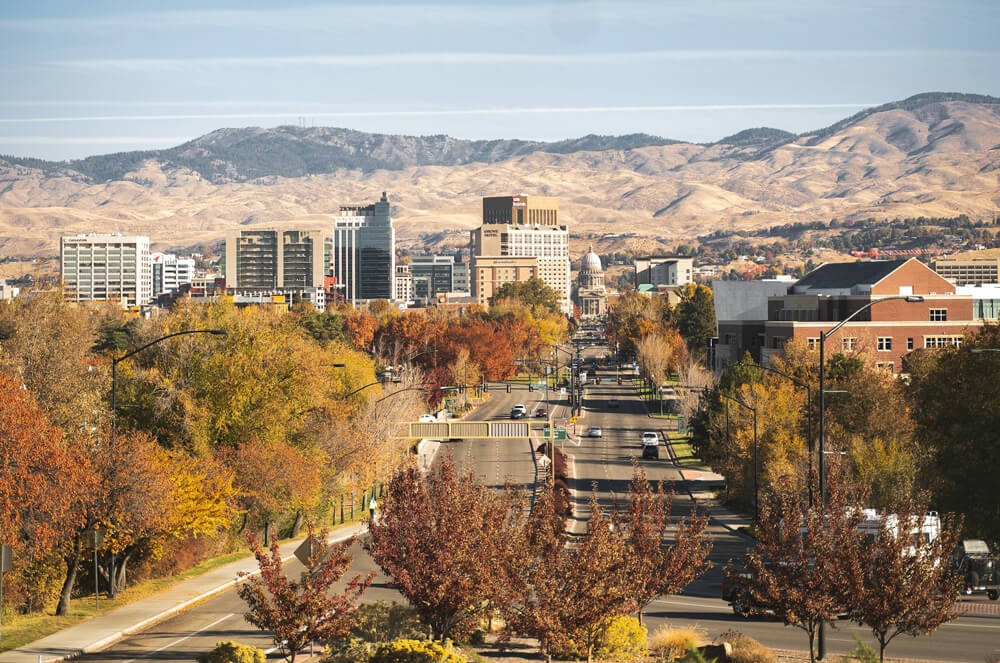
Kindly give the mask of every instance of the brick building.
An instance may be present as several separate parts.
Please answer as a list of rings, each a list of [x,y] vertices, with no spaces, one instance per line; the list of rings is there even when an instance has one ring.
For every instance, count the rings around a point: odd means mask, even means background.
[[[860,315],[827,339],[826,348],[828,354],[866,349],[873,354],[878,366],[895,373],[902,372],[902,358],[914,349],[959,345],[966,330],[979,327],[984,321],[975,315],[973,295],[957,294],[955,286],[916,259],[904,260],[829,264],[821,266],[791,286],[785,295],[769,296],[761,359],[766,364],[792,338],[800,339],[810,347],[818,349],[820,330],[827,330],[868,303],[888,296],[921,295],[923,302],[890,301],[874,306]]]

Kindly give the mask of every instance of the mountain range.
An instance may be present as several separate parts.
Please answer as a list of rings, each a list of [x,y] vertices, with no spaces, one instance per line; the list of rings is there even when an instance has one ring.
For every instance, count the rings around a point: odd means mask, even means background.
[[[369,202],[387,190],[402,240],[415,244],[465,243],[466,230],[478,224],[482,196],[519,193],[560,196],[563,218],[577,237],[633,236],[633,250],[685,241],[719,229],[757,228],[780,223],[837,219],[967,215],[992,220],[1000,207],[1000,98],[956,93],[928,93],[865,110],[826,128],[798,135],[772,128],[751,128],[709,144],[695,144],[644,134],[585,137],[557,142],[514,140],[468,141],[441,135],[417,137],[366,133],[343,128],[295,127],[221,129],[170,149],[106,154],[64,163],[0,155],[0,253],[7,255],[46,255],[56,252],[61,234],[104,230],[149,235],[157,248],[181,247],[220,239],[227,228],[291,223],[320,227],[328,225],[340,204]]]

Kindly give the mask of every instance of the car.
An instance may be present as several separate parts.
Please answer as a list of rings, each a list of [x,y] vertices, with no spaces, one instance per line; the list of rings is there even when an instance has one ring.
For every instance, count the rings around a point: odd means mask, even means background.
[[[527,409],[525,405],[521,404],[516,404],[512,409],[510,415],[512,419],[518,419],[523,418],[527,416]]]
[[[535,410],[534,415],[535,417],[540,418],[546,417],[548,413],[547,412],[546,408],[542,407],[540,407]]]
[[[597,426],[592,426],[587,429],[586,434],[589,437],[602,437],[603,433],[602,428]]]
[[[642,450],[642,457],[645,459],[659,459],[659,446],[650,444],[644,444]]]
[[[659,437],[657,433],[648,431],[642,433],[640,440],[640,444],[645,447],[646,446],[650,446],[657,447],[659,444]]]
[[[417,419],[421,423],[433,423],[437,422],[436,416],[432,414],[423,414]]]
[[[608,404],[609,408],[617,408],[621,405],[620,404],[618,399],[609,399]]]
[[[975,593],[986,593],[988,598],[995,601],[1000,597],[1000,559],[993,555],[989,547],[984,541],[976,539],[966,539],[959,544],[953,554],[951,560],[953,569],[963,578],[963,590],[968,595]]]

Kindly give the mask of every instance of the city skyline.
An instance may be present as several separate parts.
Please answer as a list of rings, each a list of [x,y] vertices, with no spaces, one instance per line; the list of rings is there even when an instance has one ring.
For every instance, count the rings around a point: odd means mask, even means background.
[[[557,140],[590,134],[648,133],[679,140],[709,142],[749,127],[766,126],[797,132],[824,127],[863,108],[930,91],[1000,94],[992,29],[1000,18],[1000,9],[983,1],[902,3],[802,3],[763,1],[712,4],[635,2],[478,3],[473,5],[441,2],[276,6],[265,3],[214,2],[205,8],[183,1],[164,11],[107,2],[82,8],[63,2],[6,7],[0,25],[5,90],[0,100],[0,153],[58,159],[127,150],[169,147],[222,127],[303,124],[346,127],[378,133],[443,134],[472,139],[505,138]]]

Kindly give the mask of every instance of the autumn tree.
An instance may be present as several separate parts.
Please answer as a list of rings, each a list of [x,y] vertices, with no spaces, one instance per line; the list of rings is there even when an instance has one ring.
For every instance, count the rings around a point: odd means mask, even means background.
[[[505,583],[505,575],[519,563],[513,547],[518,539],[518,513],[512,493],[500,494],[475,482],[473,473],[459,474],[452,459],[446,456],[426,478],[413,466],[400,471],[390,481],[388,493],[381,504],[379,519],[369,523],[370,538],[363,544],[376,563],[388,575],[431,630],[435,639],[444,639],[459,631],[474,619],[485,614]]]
[[[847,605],[851,619],[859,624],[868,626],[879,645],[880,661],[884,661],[886,648],[895,637],[902,634],[917,636],[931,633],[943,624],[956,618],[955,604],[959,597],[962,579],[955,574],[947,559],[960,540],[960,522],[946,518],[939,529],[936,517],[927,515],[926,501],[904,497],[897,502],[892,510],[879,512],[874,523],[875,531],[868,530],[867,537],[857,536],[857,552],[847,557],[854,563],[846,567],[848,584]],[[926,536],[925,527],[934,528],[936,536]]]
[[[501,608],[510,631],[527,634],[538,639],[542,653],[550,660],[554,655],[578,652],[591,660],[596,645],[615,616],[634,612],[639,605],[626,536],[620,527],[616,528],[612,519],[606,519],[595,497],[591,499],[586,533],[576,545],[570,546],[562,519],[556,512],[552,491],[544,491],[536,501],[524,534],[526,557],[512,596]]]
[[[248,609],[244,616],[248,623],[272,634],[275,645],[281,648],[287,661],[293,663],[299,651],[312,641],[325,642],[347,636],[353,623],[353,614],[361,597],[372,581],[374,572],[363,578],[359,574],[351,579],[343,591],[331,594],[332,587],[342,578],[352,559],[349,550],[355,539],[335,544],[327,543],[328,534],[325,530],[315,534],[311,528],[306,541],[310,544],[312,551],[307,564],[308,569],[298,581],[292,580],[285,574],[281,555],[277,542],[273,542],[269,550],[264,550],[252,536],[248,538],[260,568],[260,574],[249,576],[246,581],[237,586],[237,594],[247,603]]]
[[[663,322],[667,311],[665,303],[657,297],[634,290],[628,290],[610,303],[605,328],[610,341],[618,344],[620,356],[624,359],[633,359],[636,355],[636,343],[651,330]]]
[[[643,469],[634,461],[632,478],[628,495],[627,509],[615,518],[624,529],[629,552],[628,559],[632,567],[629,574],[634,599],[640,611],[659,595],[678,593],[711,566],[707,559],[711,546],[706,536],[707,515],[693,513],[677,523],[672,544],[667,546],[668,530],[672,524],[671,513],[672,495],[665,495],[661,484],[652,487]]]
[[[800,497],[791,491],[778,491],[762,502],[757,529],[757,547],[747,555],[745,575],[730,570],[730,578],[737,586],[740,594],[735,600],[763,606],[772,611],[786,624],[802,629],[808,636],[811,662],[815,660],[815,641],[820,624],[830,624],[844,608],[848,591],[847,570],[856,563],[851,557],[861,518],[860,508],[850,508],[838,482],[832,481],[824,515],[820,510],[804,510]]]

